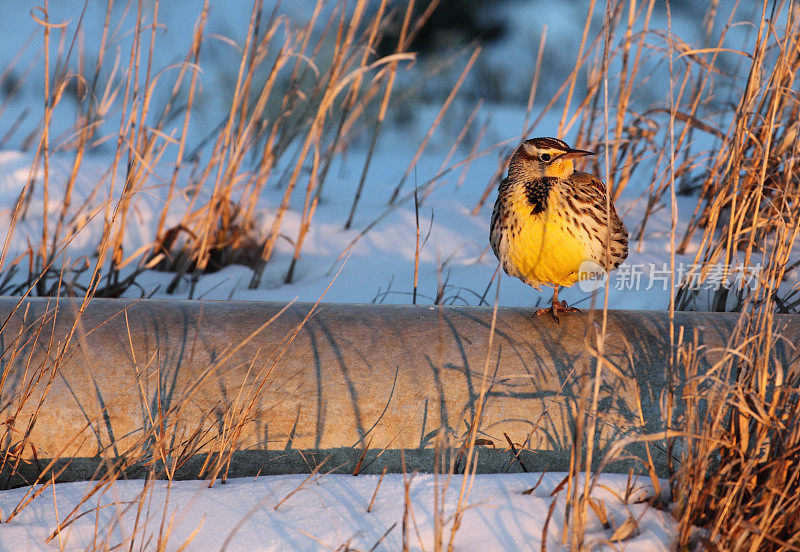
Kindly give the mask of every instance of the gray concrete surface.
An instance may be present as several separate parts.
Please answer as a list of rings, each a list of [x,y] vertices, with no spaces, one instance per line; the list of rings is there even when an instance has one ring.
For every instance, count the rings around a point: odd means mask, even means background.
[[[6,454],[0,484],[13,485],[35,477],[56,457],[62,480],[83,478],[116,462],[131,476],[143,473],[150,462],[173,469],[178,477],[193,477],[219,465],[229,465],[229,476],[309,471],[326,458],[322,471],[353,472],[361,458],[361,472],[400,471],[403,455],[408,469],[432,471],[437,432],[448,436],[452,461],[475,415],[487,366],[486,393],[480,429],[480,471],[523,470],[508,448],[506,434],[515,444],[526,470],[566,470],[580,388],[591,379],[597,362],[589,351],[595,347],[601,312],[563,316],[560,327],[547,317],[532,317],[530,309],[500,308],[490,350],[492,308],[322,304],[306,320],[311,304],[284,304],[204,301],[95,300],[80,314],[78,301],[0,298],[2,388],[0,395]],[[609,311],[605,356],[614,368],[603,371],[597,444],[602,450],[621,435],[664,428],[659,406],[670,356],[669,321],[666,312]],[[675,324],[705,347],[704,365],[712,363],[731,334],[738,315],[721,313],[676,313]],[[800,343],[800,317],[775,316],[776,330],[786,337],[773,350],[773,362],[797,362],[791,343]],[[664,458],[655,448],[657,465],[663,466]],[[628,469],[623,462],[610,469]]]

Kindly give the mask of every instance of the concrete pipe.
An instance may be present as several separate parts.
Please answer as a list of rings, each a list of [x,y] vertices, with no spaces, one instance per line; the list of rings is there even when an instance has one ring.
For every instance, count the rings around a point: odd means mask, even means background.
[[[133,477],[154,465],[176,477],[288,473],[315,470],[349,472],[380,472],[383,468],[432,471],[436,454],[463,470],[463,455],[458,454],[484,396],[478,433],[479,471],[560,470],[568,468],[573,422],[582,405],[579,392],[593,376],[601,311],[563,316],[561,326],[548,317],[531,317],[531,309],[499,308],[492,334],[492,308],[329,304],[291,304],[199,301],[93,300],[83,309],[77,300],[0,298],[2,385],[0,396],[4,428],[2,485],[16,485],[53,472],[62,480],[86,478],[111,467]],[[615,368],[605,368],[599,406],[596,459],[616,439],[637,432],[663,429],[660,405],[670,358],[669,320],[666,312],[609,311],[603,357]],[[675,335],[696,336],[705,353],[702,363],[712,364],[734,329],[738,314],[677,312]],[[774,362],[794,363],[798,356],[789,343],[800,343],[800,317],[776,315],[773,323],[787,341],[778,341],[772,353]],[[664,456],[656,454],[656,465],[663,468]],[[627,470],[625,462],[610,467]]]

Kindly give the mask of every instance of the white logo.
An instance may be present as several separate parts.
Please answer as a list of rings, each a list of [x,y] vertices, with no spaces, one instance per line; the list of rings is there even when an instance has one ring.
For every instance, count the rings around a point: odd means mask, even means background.
[[[584,292],[589,293],[604,287],[607,279],[608,275],[604,268],[600,265],[590,260],[588,260],[581,263],[578,273],[578,280],[579,288]]]

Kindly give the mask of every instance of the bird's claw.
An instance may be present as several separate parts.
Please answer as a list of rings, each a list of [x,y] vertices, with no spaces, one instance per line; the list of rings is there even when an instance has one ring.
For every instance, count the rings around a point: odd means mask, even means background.
[[[538,309],[535,313],[536,317],[545,314],[550,314],[556,323],[560,325],[560,320],[558,316],[558,312],[567,313],[577,312],[582,313],[577,307],[569,307],[564,299],[560,302],[554,301],[549,308]]]

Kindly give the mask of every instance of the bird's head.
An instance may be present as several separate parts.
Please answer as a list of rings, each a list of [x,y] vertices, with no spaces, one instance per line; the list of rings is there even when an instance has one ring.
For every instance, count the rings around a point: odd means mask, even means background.
[[[528,139],[520,144],[510,161],[508,176],[513,179],[528,180],[545,177],[567,178],[574,172],[573,159],[588,155],[594,155],[594,152],[570,148],[564,141],[558,139],[546,137]]]

